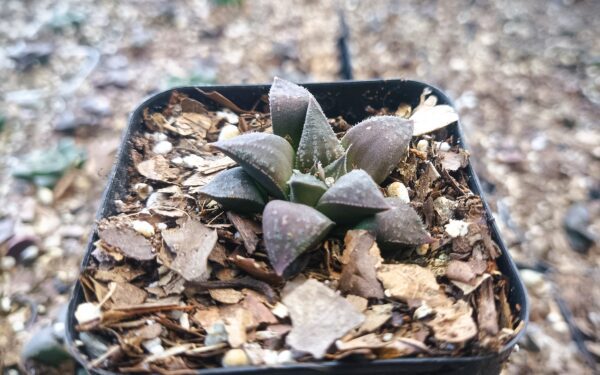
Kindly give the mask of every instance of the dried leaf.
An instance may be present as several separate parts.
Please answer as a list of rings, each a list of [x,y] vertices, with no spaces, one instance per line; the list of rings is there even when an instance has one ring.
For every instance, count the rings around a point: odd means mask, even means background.
[[[332,227],[334,223],[325,216],[309,206],[284,201],[274,200],[266,205],[263,215],[263,233],[265,244],[271,263],[277,274],[281,276],[287,267],[302,254],[320,243]]]
[[[141,304],[145,301],[147,297],[147,293],[143,290],[129,283],[125,282],[118,282],[114,283],[115,287],[114,291],[111,296],[112,302],[116,305],[122,306],[130,304]]]
[[[365,320],[358,330],[358,334],[373,332],[387,322],[392,316],[393,304],[383,304],[381,305],[373,305],[371,308],[364,312]]]
[[[136,167],[137,171],[143,176],[149,179],[158,181],[167,182],[174,180],[177,176],[177,169],[173,168],[170,168],[168,160],[164,157],[160,155],[157,155],[150,159],[145,160],[137,164]]]
[[[221,308],[220,313],[223,318],[227,335],[227,340],[232,348],[238,348],[247,342],[247,336],[246,329],[253,327],[253,317],[251,312],[240,306],[236,305],[230,305]]]
[[[459,300],[452,304],[450,303],[435,307],[436,314],[434,318],[426,323],[434,331],[434,337],[438,340],[453,343],[462,343],[474,337],[477,333],[477,327],[472,317],[472,309],[464,300]]]
[[[251,177],[240,167],[237,167],[220,173],[199,191],[200,193],[209,197],[215,200],[221,204],[225,210],[230,210],[243,213],[254,213],[259,212],[263,209],[265,202],[263,195],[255,184]]]
[[[439,151],[438,154],[440,158],[440,162],[443,168],[447,170],[454,171],[467,166],[469,162],[469,155],[467,151],[461,149],[456,152],[454,151]]]
[[[375,223],[378,243],[384,248],[397,248],[406,245],[419,245],[425,243],[431,242],[432,239],[425,229],[420,217],[409,204],[405,203],[399,198],[386,198],[386,202],[393,208],[375,215]]]
[[[269,93],[269,100],[273,131],[277,135],[289,141],[295,150],[297,148],[301,138],[303,126],[305,121],[309,98],[311,95],[306,89],[291,82],[275,77]]]
[[[273,284],[279,284],[283,282],[283,278],[279,276],[274,272],[266,266],[266,264],[259,262],[252,258],[243,257],[239,255],[235,255],[234,257],[229,259],[231,262],[252,276],[260,280]]]
[[[242,293],[234,289],[230,288],[223,288],[221,289],[209,289],[209,293],[212,298],[217,301],[226,304],[237,304],[244,297]]]
[[[434,106],[422,105],[417,107],[410,118],[414,123],[413,136],[423,135],[444,127],[458,121],[458,115],[454,109],[448,105],[440,105]]]
[[[352,230],[347,232],[344,239],[345,245],[342,262],[344,263],[341,276],[339,283],[339,287],[341,291],[367,298],[384,298],[383,289],[377,278],[376,270],[381,264],[383,260],[381,256],[374,237],[366,231],[362,230]]]
[[[162,232],[162,237],[169,249],[173,252],[175,257],[167,267],[178,273],[187,281],[200,281],[207,280],[209,275],[207,260],[217,241],[218,236],[216,231],[209,228],[200,222],[193,219],[188,219],[180,227],[164,230]]]
[[[368,300],[365,298],[358,296],[350,294],[346,296],[346,299],[353,305],[356,310],[360,312],[364,312],[367,308],[368,304]]]
[[[373,179],[378,184],[384,181],[400,162],[407,151],[413,132],[413,122],[396,116],[375,116],[361,122],[350,129],[342,140],[342,144],[348,151],[349,164],[356,168],[365,170]]]
[[[321,283],[313,279],[309,279],[284,297],[283,302],[289,310],[292,322],[292,330],[287,337],[287,344],[297,350],[307,352],[317,359],[322,358],[331,344],[337,339],[359,325],[364,321],[364,316],[355,310],[353,306],[346,300]]]
[[[98,235],[101,240],[110,246],[117,248],[127,257],[139,260],[150,260],[155,258],[156,254],[149,240],[128,226],[119,225],[112,223],[103,222],[99,224],[98,231]]]
[[[222,321],[219,308],[216,306],[209,306],[208,308],[204,309],[197,310],[192,317],[192,319],[200,324],[205,330],[212,326],[219,321]]]
[[[254,319],[255,325],[258,325],[262,323],[277,324],[278,322],[277,318],[273,314],[270,309],[265,306],[254,294],[248,293],[245,297],[242,303],[242,307],[243,307],[251,313]]]
[[[409,305],[420,305],[424,302],[431,306],[435,306],[445,303],[448,299],[441,289],[434,274],[430,269],[414,264],[383,264],[377,272],[377,277],[382,283],[385,289],[385,293],[391,297],[409,303]]]
[[[498,321],[498,315],[495,303],[492,279],[488,279],[483,283],[479,289],[477,296],[477,303],[478,307],[477,314],[477,320],[480,330],[482,330],[489,335],[495,335],[499,332]]]
[[[253,254],[259,241],[257,234],[261,231],[259,224],[253,220],[243,217],[232,212],[228,211],[226,214],[228,218],[234,226],[239,233],[242,239],[247,252],[250,254]]]
[[[470,283],[474,280],[477,275],[471,267],[469,263],[457,260],[452,260],[448,262],[445,274],[449,279],[454,280],[465,283]]]
[[[343,155],[344,151],[341,145],[316,99],[311,94],[309,97],[306,117],[297,151],[295,167],[302,172],[306,172],[310,170],[319,163],[322,165],[328,165]]]
[[[338,179],[332,187],[322,196],[317,205],[317,209],[337,223],[346,223],[357,222],[366,217],[390,208],[379,189],[377,185],[365,171],[357,169],[352,171]]]

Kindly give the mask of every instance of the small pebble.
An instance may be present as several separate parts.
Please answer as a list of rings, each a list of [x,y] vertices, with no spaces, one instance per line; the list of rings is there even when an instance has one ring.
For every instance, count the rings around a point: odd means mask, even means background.
[[[465,222],[461,220],[450,220],[449,224],[445,225],[445,230],[447,234],[454,238],[461,236],[465,236],[468,232],[468,229],[469,223]]]
[[[231,139],[241,134],[237,126],[229,124],[226,124],[221,130],[218,139],[220,141]]]
[[[52,190],[48,188],[44,187],[39,187],[37,190],[36,195],[39,202],[44,205],[51,205],[53,202],[54,198]]]
[[[174,158],[171,161],[172,163],[176,165],[180,165],[184,163],[184,159],[182,157],[178,156]]]
[[[410,202],[410,199],[408,190],[404,184],[400,182],[394,182],[389,185],[386,189],[388,196],[392,197],[396,197],[400,198],[403,202],[408,203]]]
[[[159,141],[153,148],[153,152],[157,154],[166,154],[170,152],[173,148],[172,144],[168,141]]]
[[[154,140],[157,143],[162,141],[166,141],[168,138],[166,134],[158,132],[155,132],[151,134],[151,136]]]
[[[102,314],[100,306],[98,304],[86,302],[79,304],[74,314],[75,317],[80,324],[84,324],[101,318]]]
[[[38,256],[40,251],[39,248],[35,245],[31,245],[24,249],[21,253],[19,257],[21,261],[22,262],[26,264],[29,263],[33,262]]]
[[[413,314],[414,319],[419,320],[424,318],[432,314],[433,313],[433,309],[425,303],[422,304],[422,305],[415,310],[414,315]]]
[[[153,191],[153,187],[145,183],[136,183],[134,186],[134,190],[138,196],[141,200],[145,200]]]
[[[230,111],[219,111],[215,113],[218,118],[226,119],[224,120],[230,124],[237,125],[239,121],[239,116],[234,113]]]
[[[0,262],[0,267],[3,271],[7,271],[11,269],[16,265],[16,261],[14,257],[10,256],[3,256]]]
[[[282,350],[278,355],[278,360],[279,364],[282,364],[291,363],[295,362],[293,358],[292,352],[289,350]]]
[[[143,348],[150,353],[155,355],[158,354],[163,353],[165,350],[163,346],[160,338],[157,337],[152,339],[144,341],[142,343]]]
[[[230,367],[245,366],[250,364],[249,359],[244,350],[240,349],[230,349],[224,356],[222,360],[222,365],[225,367]]]
[[[158,223],[157,226],[158,229],[162,231],[163,230],[167,229],[168,228],[166,224],[164,223]]]
[[[387,333],[386,333],[382,336],[382,340],[385,342],[388,342],[392,340],[393,338],[393,334],[389,332]]]
[[[423,139],[421,139],[417,144],[416,148],[418,149],[416,150],[423,152],[427,152],[428,146],[429,146],[429,142],[427,140]]]
[[[419,246],[418,246],[416,250],[416,252],[419,256],[423,256],[426,255],[429,249],[429,244],[423,244]]]
[[[447,142],[434,142],[434,144],[435,148],[441,151],[447,152],[448,151],[452,148],[451,147]]]
[[[274,315],[282,319],[288,316],[289,314],[287,307],[280,302],[277,302],[275,306],[273,307],[272,312]]]
[[[151,237],[155,234],[154,227],[149,223],[146,221],[136,220],[131,223],[133,229],[140,234],[147,238]]]

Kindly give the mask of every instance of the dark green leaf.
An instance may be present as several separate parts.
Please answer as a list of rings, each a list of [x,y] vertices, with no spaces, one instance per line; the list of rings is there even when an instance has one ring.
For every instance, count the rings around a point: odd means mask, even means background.
[[[213,143],[214,147],[232,158],[254,179],[266,189],[269,194],[277,198],[282,199],[287,198],[287,182],[292,173],[292,169],[294,157],[294,152],[290,144],[282,138],[273,134],[261,133],[250,133],[241,135],[228,140]]]
[[[335,180],[339,179],[342,176],[348,173],[349,168],[348,165],[348,153],[351,148],[351,145],[342,156],[330,164],[325,167],[324,172],[327,177],[331,177]]]
[[[301,173],[295,170],[288,183],[290,187],[290,200],[296,203],[302,203],[314,207],[320,198],[327,190],[327,185],[312,175]]]
[[[252,179],[241,167],[237,167],[218,173],[215,178],[200,190],[200,193],[207,196],[221,204],[225,210],[229,210],[242,213],[256,213],[261,212],[265,204],[264,198]]]
[[[401,247],[407,245],[419,245],[430,242],[432,239],[429,234],[425,229],[420,217],[412,207],[398,198],[385,198],[392,208],[384,212],[379,213],[375,216],[377,239],[379,244],[383,247],[388,248]]]
[[[322,196],[317,205],[317,209],[322,212],[337,223],[355,223],[366,217],[390,208],[386,202],[377,185],[365,171],[361,170],[354,170],[349,173],[339,178],[333,186]]]
[[[323,165],[328,165],[343,155],[344,150],[341,145],[316,99],[311,95],[310,97],[301,138],[297,150],[296,167],[303,172],[310,170],[319,162]]]
[[[311,249],[321,242],[333,226],[335,224],[325,216],[311,207],[301,204],[278,200],[274,200],[268,203],[263,213],[263,228],[264,240],[270,262],[278,275],[282,275],[287,267],[297,258],[306,251]]]
[[[343,146],[348,149],[348,157],[350,164],[355,168],[362,169],[369,173],[376,183],[382,183],[398,164],[406,153],[413,131],[413,122],[396,116],[377,116],[368,119],[352,127],[346,134],[342,140]]]
[[[306,89],[291,82],[275,77],[269,93],[269,97],[271,116],[274,135],[275,134],[289,140],[295,150],[298,146],[302,133],[302,131],[305,120],[310,94]]]

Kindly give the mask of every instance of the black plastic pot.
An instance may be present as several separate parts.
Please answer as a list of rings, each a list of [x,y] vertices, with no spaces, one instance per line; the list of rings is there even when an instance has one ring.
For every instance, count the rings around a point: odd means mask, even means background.
[[[523,328],[499,353],[482,356],[461,357],[404,358],[366,362],[340,362],[306,363],[277,367],[222,368],[199,370],[199,374],[293,374],[316,373],[353,374],[405,373],[497,374],[519,339],[525,333]],[[438,103],[452,105],[450,99],[438,89],[420,82],[403,80],[374,80],[308,84],[303,85],[315,96],[328,117],[342,116],[350,123],[356,123],[369,115],[364,109],[368,106],[379,108],[385,107],[394,108],[401,102],[417,105],[424,88],[429,87],[438,98]],[[97,216],[101,218],[115,214],[114,200],[125,194],[128,183],[127,166],[131,165],[129,149],[132,136],[142,128],[142,113],[145,108],[159,110],[165,106],[174,90],[181,92],[215,109],[220,107],[191,86],[165,91],[152,96],[143,102],[132,115],[125,131],[115,165],[109,179]],[[500,246],[502,254],[497,260],[499,268],[509,279],[510,286],[508,300],[521,321],[527,322],[529,306],[524,285],[500,235],[485,199],[484,203],[493,238]],[[270,85],[202,86],[203,91],[217,91],[242,108],[249,109],[257,105],[259,110],[267,105],[260,99],[269,92]],[[85,367],[86,361],[74,343],[78,336],[75,326],[74,312],[78,304],[84,301],[82,287],[79,281],[75,286],[69,306],[66,333],[68,345],[75,358]],[[477,194],[483,194],[477,175],[469,164],[467,170],[471,190]],[[449,126],[446,131],[464,145],[463,134],[459,124]],[[89,265],[93,242],[98,239],[94,231],[88,244],[82,267]],[[90,369],[93,374],[112,374],[107,371]]]

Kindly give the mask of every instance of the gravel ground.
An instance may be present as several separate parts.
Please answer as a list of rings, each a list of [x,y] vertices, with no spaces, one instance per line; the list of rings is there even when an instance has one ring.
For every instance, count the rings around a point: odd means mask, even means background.
[[[600,128],[600,41],[598,37],[600,5],[598,1],[396,1],[284,2],[200,1],[34,1],[6,0],[0,10],[0,115],[6,119],[0,134],[0,219],[0,253],[3,257],[0,279],[0,367],[17,368],[22,347],[36,330],[59,319],[71,285],[77,277],[82,251],[127,115],[147,94],[176,85],[210,83],[269,82],[275,74],[298,82],[338,80],[336,40],[339,30],[337,6],[345,11],[350,34],[350,46],[355,78],[414,78],[437,85],[454,98],[467,133],[477,171],[485,181],[487,195],[513,256],[527,269],[522,273],[530,291],[532,312],[528,335],[505,369],[506,373],[593,373],[571,337],[568,322],[574,322],[585,337],[588,351],[600,356],[600,296],[596,287],[600,262],[598,243],[585,251],[574,251],[562,225],[570,206],[574,223],[598,238],[600,234]],[[88,154],[84,168],[65,174],[54,191],[14,179],[10,172],[32,150],[45,150],[67,136],[66,130]],[[3,223],[15,222],[13,242],[2,244]],[[31,53],[50,53],[48,61],[27,66]],[[556,301],[564,301],[574,316],[566,322]],[[16,265],[5,256],[11,244]],[[590,223],[577,223],[588,214]],[[52,325],[59,333],[61,323]]]

